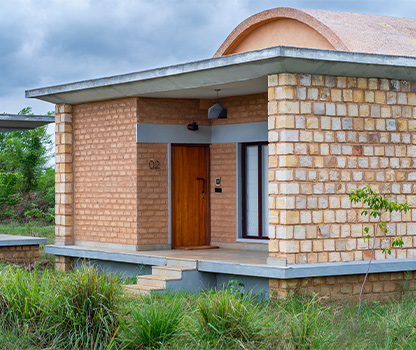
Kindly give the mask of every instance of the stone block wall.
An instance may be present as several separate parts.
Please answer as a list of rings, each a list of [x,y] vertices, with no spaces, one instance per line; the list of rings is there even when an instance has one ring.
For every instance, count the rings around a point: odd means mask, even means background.
[[[289,264],[300,263],[331,262],[365,260],[369,258],[368,242],[362,239],[363,226],[369,225],[368,218],[360,217],[360,210],[353,206],[348,199],[349,192],[367,183],[373,185],[383,194],[395,200],[407,200],[412,208],[407,214],[386,215],[382,218],[388,221],[389,234],[377,237],[375,259],[416,257],[416,195],[416,174],[415,167],[416,149],[416,84],[408,81],[292,74],[269,75],[268,105],[269,123],[269,181],[270,237],[269,246],[270,258],[286,260]],[[382,248],[390,246],[391,237],[402,234],[405,245],[400,249],[394,249],[391,256],[382,252]]]
[[[73,135],[73,129],[72,106],[64,104],[56,105],[55,112],[55,121],[56,125],[55,136],[55,201],[55,226],[56,244],[66,245],[74,243],[73,226]]]
[[[327,297],[332,300],[343,302],[357,302],[365,275],[346,275],[344,276],[333,276],[309,278],[301,278],[284,280],[274,279],[270,279],[269,283],[269,287],[273,297],[284,297],[291,291],[298,290],[305,292],[317,293],[321,297]],[[382,301],[389,301],[393,299],[398,299],[405,292],[410,291],[414,291],[416,286],[416,271],[407,273],[399,272],[370,274],[367,278],[363,292],[365,302]]]

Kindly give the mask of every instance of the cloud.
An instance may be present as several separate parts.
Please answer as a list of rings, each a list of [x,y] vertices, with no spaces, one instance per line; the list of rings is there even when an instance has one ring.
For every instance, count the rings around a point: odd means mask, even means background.
[[[211,57],[233,29],[244,19],[263,10],[280,6],[300,8],[310,8],[400,16],[416,17],[413,1],[386,2],[377,0],[355,1],[277,0],[211,0],[207,1],[185,0],[4,0],[0,2],[1,21],[0,26],[0,111],[15,112],[28,105],[34,106],[35,113],[44,113],[54,107],[42,102],[24,99],[24,90],[57,84],[136,71]]]

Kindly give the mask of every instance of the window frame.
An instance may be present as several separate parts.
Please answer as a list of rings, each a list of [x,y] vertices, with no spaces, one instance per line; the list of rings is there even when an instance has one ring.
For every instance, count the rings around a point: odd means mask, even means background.
[[[241,143],[241,189],[242,203],[241,214],[242,220],[241,225],[242,231],[241,229],[243,239],[253,239],[268,240],[270,237],[262,235],[263,227],[263,193],[262,188],[263,184],[262,161],[262,146],[267,145],[268,147],[268,141],[263,141],[261,142],[253,142]],[[247,225],[246,218],[247,220],[246,205],[247,198],[246,191],[246,172],[247,174],[246,165],[246,148],[249,146],[257,146],[258,176],[258,220],[258,231],[257,236],[247,235]]]

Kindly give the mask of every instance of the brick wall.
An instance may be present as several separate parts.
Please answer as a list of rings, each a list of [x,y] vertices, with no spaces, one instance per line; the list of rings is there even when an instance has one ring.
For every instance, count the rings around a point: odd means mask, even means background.
[[[184,127],[190,122],[195,121],[200,125],[210,125],[210,121],[207,117],[207,110],[200,107],[200,100],[198,99],[148,98],[139,98],[138,101],[137,123],[162,124],[173,124],[184,125]]]
[[[74,182],[74,224],[75,240],[80,241],[88,241],[129,245],[137,245],[137,146],[136,142],[137,98],[100,102],[77,105],[73,107],[73,144],[74,166],[73,172]]]
[[[210,148],[210,160],[211,164],[210,168],[211,210],[211,241],[218,243],[232,243],[236,242],[236,184],[236,143],[228,143],[226,144],[212,144]],[[222,193],[215,193],[215,177],[221,177],[221,183]]]
[[[24,246],[4,246],[0,247],[0,262],[9,262],[21,264],[29,264],[33,263],[39,259],[39,245],[28,245]]]
[[[344,302],[357,302],[361,288],[364,279],[364,275],[346,275],[344,276],[333,276],[309,278],[287,279],[289,280],[270,279],[269,283],[269,287],[274,297],[282,297],[287,295],[289,291],[297,289],[303,292],[310,292],[317,293],[322,297],[328,297],[332,300],[338,300]],[[382,301],[387,301],[398,298],[407,290],[414,290],[416,286],[416,271],[407,273],[399,272],[370,274],[367,279],[363,292],[365,302]]]
[[[413,168],[416,154],[416,83],[383,79],[373,79],[304,75],[280,74],[269,76],[269,174],[270,242],[269,249],[271,258],[287,259],[288,263],[304,263],[364,260],[369,258],[368,241],[363,241],[362,232],[369,219],[359,216],[360,210],[353,207],[348,198],[348,192],[367,183],[374,185],[384,194],[395,200],[407,199],[412,209],[406,214],[384,215],[384,219],[392,221],[388,224],[389,235],[380,235],[376,242],[375,259],[416,257],[416,232],[415,187],[416,173]],[[383,248],[389,246],[393,235],[403,235],[404,249],[394,249],[391,256],[381,252]]]
[[[261,94],[247,95],[222,98],[219,100],[220,104],[227,108],[227,119],[211,119],[212,125],[218,125],[242,123],[260,122],[264,122],[268,120],[267,105],[267,94]],[[207,115],[205,112],[205,118]]]
[[[169,192],[168,185],[169,181],[168,160],[168,144],[142,144],[137,144],[137,173],[138,195],[137,199],[138,203],[137,207],[138,211],[138,245],[159,245],[168,244],[169,222]],[[148,162],[156,162],[160,162],[158,167],[152,163],[150,167]]]

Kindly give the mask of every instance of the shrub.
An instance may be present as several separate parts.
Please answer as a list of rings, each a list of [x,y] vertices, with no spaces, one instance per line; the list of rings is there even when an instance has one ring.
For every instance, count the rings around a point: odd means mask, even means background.
[[[170,342],[178,332],[181,321],[183,317],[182,304],[179,298],[169,294],[164,295],[160,298],[153,294],[146,298],[142,298],[140,303],[131,309],[131,314],[125,318],[122,328],[123,332],[122,337],[127,349],[135,349],[139,347],[158,348]]]
[[[227,343],[227,342],[236,340],[246,342],[259,341],[263,335],[263,331],[267,326],[267,319],[264,313],[256,304],[252,296],[248,294],[242,295],[227,289],[219,291],[211,292],[201,299],[198,306],[198,319],[196,325],[196,332],[198,337],[202,340],[212,344],[214,343],[218,345]]]
[[[93,349],[100,349],[107,348],[116,335],[119,326],[118,313],[121,304],[122,296],[121,286],[119,279],[111,275],[100,274],[92,268],[85,267],[80,270],[64,276],[61,282],[57,288],[58,300],[51,313],[50,325],[60,337],[55,340],[56,346],[62,346],[66,348]]]
[[[18,203],[20,199],[20,197],[18,194],[21,189],[21,184],[22,178],[21,174],[17,173],[10,173],[0,172],[0,204],[10,205],[14,205]]]
[[[54,281],[51,272],[35,270],[31,272],[19,267],[12,265],[3,265],[0,270],[0,312],[1,328],[17,335],[23,335],[29,342],[37,345],[44,344],[50,339],[50,331],[49,327],[45,326],[48,322],[49,314],[49,306],[56,304],[54,289]]]
[[[326,332],[331,326],[327,316],[330,312],[328,307],[322,305],[316,295],[303,295],[296,291],[279,301],[278,306],[283,313],[285,320],[289,327],[291,342],[297,349],[333,349],[334,344],[333,340],[327,339]]]

